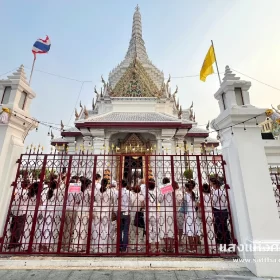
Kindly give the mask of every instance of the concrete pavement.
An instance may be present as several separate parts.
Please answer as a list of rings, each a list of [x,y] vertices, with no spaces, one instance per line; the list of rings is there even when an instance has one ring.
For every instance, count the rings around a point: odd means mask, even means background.
[[[3,280],[143,280],[172,280],[207,279],[207,278],[220,280],[224,279],[239,280],[243,279],[246,280],[256,279],[252,273],[248,271],[236,271],[194,270],[178,270],[174,271],[168,270],[154,270],[150,269],[146,270],[138,270],[134,271],[122,270],[90,270],[85,270],[0,270],[0,279]],[[230,278],[225,276],[230,274]],[[240,276],[246,276],[245,278]]]

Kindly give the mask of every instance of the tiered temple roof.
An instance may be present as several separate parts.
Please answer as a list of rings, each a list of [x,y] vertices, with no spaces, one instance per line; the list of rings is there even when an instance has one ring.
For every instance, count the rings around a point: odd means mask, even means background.
[[[120,64],[109,73],[108,82],[104,81],[103,76],[101,79],[103,86],[100,92],[95,89],[96,98],[93,101],[92,110],[88,110],[85,106],[80,105],[81,109],[79,113],[75,111],[76,120],[75,124],[76,128],[62,131],[61,135],[67,137],[78,137],[82,136],[80,129],[101,128],[119,127],[128,128],[151,128],[186,129],[187,132],[186,137],[197,137],[203,140],[209,136],[209,131],[206,129],[198,128],[195,119],[195,114],[193,110],[193,104],[187,109],[183,110],[176,96],[179,87],[172,93],[169,85],[171,80],[171,77],[164,83],[164,73],[153,65],[148,56],[142,34],[142,27],[141,16],[138,5],[133,16],[133,21],[131,37],[128,49],[124,59]],[[208,138],[208,142],[217,144],[216,140]],[[233,75],[228,68],[225,75]],[[53,143],[60,142],[53,139]]]

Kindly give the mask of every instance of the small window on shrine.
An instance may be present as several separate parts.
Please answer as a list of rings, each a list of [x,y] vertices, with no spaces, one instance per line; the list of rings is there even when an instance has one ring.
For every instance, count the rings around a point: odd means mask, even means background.
[[[11,91],[11,87],[10,86],[6,86],[8,87],[5,87],[1,102],[1,104],[8,104],[10,96]]]
[[[240,106],[244,105],[244,101],[243,97],[242,90],[241,88],[235,88],[234,91],[235,91],[236,103],[239,107]]]
[[[226,97],[225,93],[222,93],[222,99],[224,110],[228,109],[226,107]]]
[[[18,107],[23,110],[24,110],[26,100],[27,96],[27,93],[23,91],[21,94],[20,101],[19,99]]]

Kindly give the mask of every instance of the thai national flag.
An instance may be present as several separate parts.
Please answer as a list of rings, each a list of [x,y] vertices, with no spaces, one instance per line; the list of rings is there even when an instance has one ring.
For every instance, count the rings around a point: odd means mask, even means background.
[[[35,57],[36,57],[36,54],[41,54],[48,53],[49,49],[50,51],[51,44],[50,40],[48,36],[47,35],[45,40],[41,39],[39,39],[35,42],[33,46],[32,51]]]

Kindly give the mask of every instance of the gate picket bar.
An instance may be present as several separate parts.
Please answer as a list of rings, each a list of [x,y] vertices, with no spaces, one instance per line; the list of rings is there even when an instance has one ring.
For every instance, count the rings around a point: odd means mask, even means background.
[[[228,189],[224,172],[224,162],[222,156],[216,157],[212,155],[192,155],[128,154],[109,154],[99,155],[80,152],[76,154],[23,154],[19,160],[17,172],[13,185],[13,192],[9,207],[0,248],[1,254],[47,254],[101,256],[148,256],[155,255],[184,256],[218,256],[225,253],[220,247],[226,248],[235,242],[228,195]],[[102,179],[98,181],[98,173]],[[229,255],[236,252],[228,251]]]

